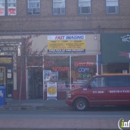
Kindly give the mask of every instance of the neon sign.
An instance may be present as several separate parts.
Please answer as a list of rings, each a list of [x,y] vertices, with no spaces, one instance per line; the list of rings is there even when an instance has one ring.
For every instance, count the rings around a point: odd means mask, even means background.
[[[87,67],[94,66],[94,63],[92,62],[74,62],[74,66],[76,67],[80,66],[78,67]]]
[[[53,66],[52,71],[61,71],[62,72],[69,71],[69,67],[54,67]]]

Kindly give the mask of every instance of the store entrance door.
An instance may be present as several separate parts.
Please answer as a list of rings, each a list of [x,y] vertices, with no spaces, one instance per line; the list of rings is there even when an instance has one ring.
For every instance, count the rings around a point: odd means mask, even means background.
[[[2,86],[6,87],[6,68],[4,66],[0,66],[0,86]]]
[[[28,72],[28,76],[29,78],[28,83],[29,91],[28,96],[29,94],[29,99],[43,99],[43,70],[42,69],[34,68],[30,68]]]

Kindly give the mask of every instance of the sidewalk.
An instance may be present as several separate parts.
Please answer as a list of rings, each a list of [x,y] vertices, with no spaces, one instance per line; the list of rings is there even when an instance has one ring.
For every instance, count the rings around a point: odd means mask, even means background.
[[[65,100],[47,100],[39,99],[35,99],[21,100],[22,101],[10,99],[6,99],[6,104],[2,106],[0,106],[0,110],[36,110],[51,109],[60,110],[60,109],[64,110],[65,108],[65,110],[70,108],[70,107],[66,105]]]

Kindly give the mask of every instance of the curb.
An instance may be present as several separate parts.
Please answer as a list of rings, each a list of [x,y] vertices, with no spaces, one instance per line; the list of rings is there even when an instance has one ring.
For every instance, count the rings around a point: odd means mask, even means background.
[[[68,110],[71,108],[66,106],[65,107],[61,106],[63,107],[59,106],[53,106],[55,107],[51,106],[40,106],[26,105],[20,105],[22,106],[16,105],[12,105],[8,106],[0,106],[0,110]]]

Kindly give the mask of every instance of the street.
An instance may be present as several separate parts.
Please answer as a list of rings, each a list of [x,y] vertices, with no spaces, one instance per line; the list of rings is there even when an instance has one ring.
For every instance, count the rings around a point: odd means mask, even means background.
[[[12,129],[16,128],[31,129],[35,128],[38,129],[53,129],[51,128],[60,129],[85,129],[89,130],[93,129],[100,130],[100,129],[107,130],[112,129],[110,130],[116,129],[118,130],[118,120],[121,118],[125,119],[127,122],[130,118],[130,109],[125,107],[91,107],[93,108],[89,108],[89,110],[81,112],[79,111],[75,111],[71,108],[69,108],[65,110],[55,110],[51,109],[45,110],[31,110],[33,111],[25,110],[10,111],[4,110],[5,111],[0,111],[0,130],[5,130],[2,128],[8,128]]]

